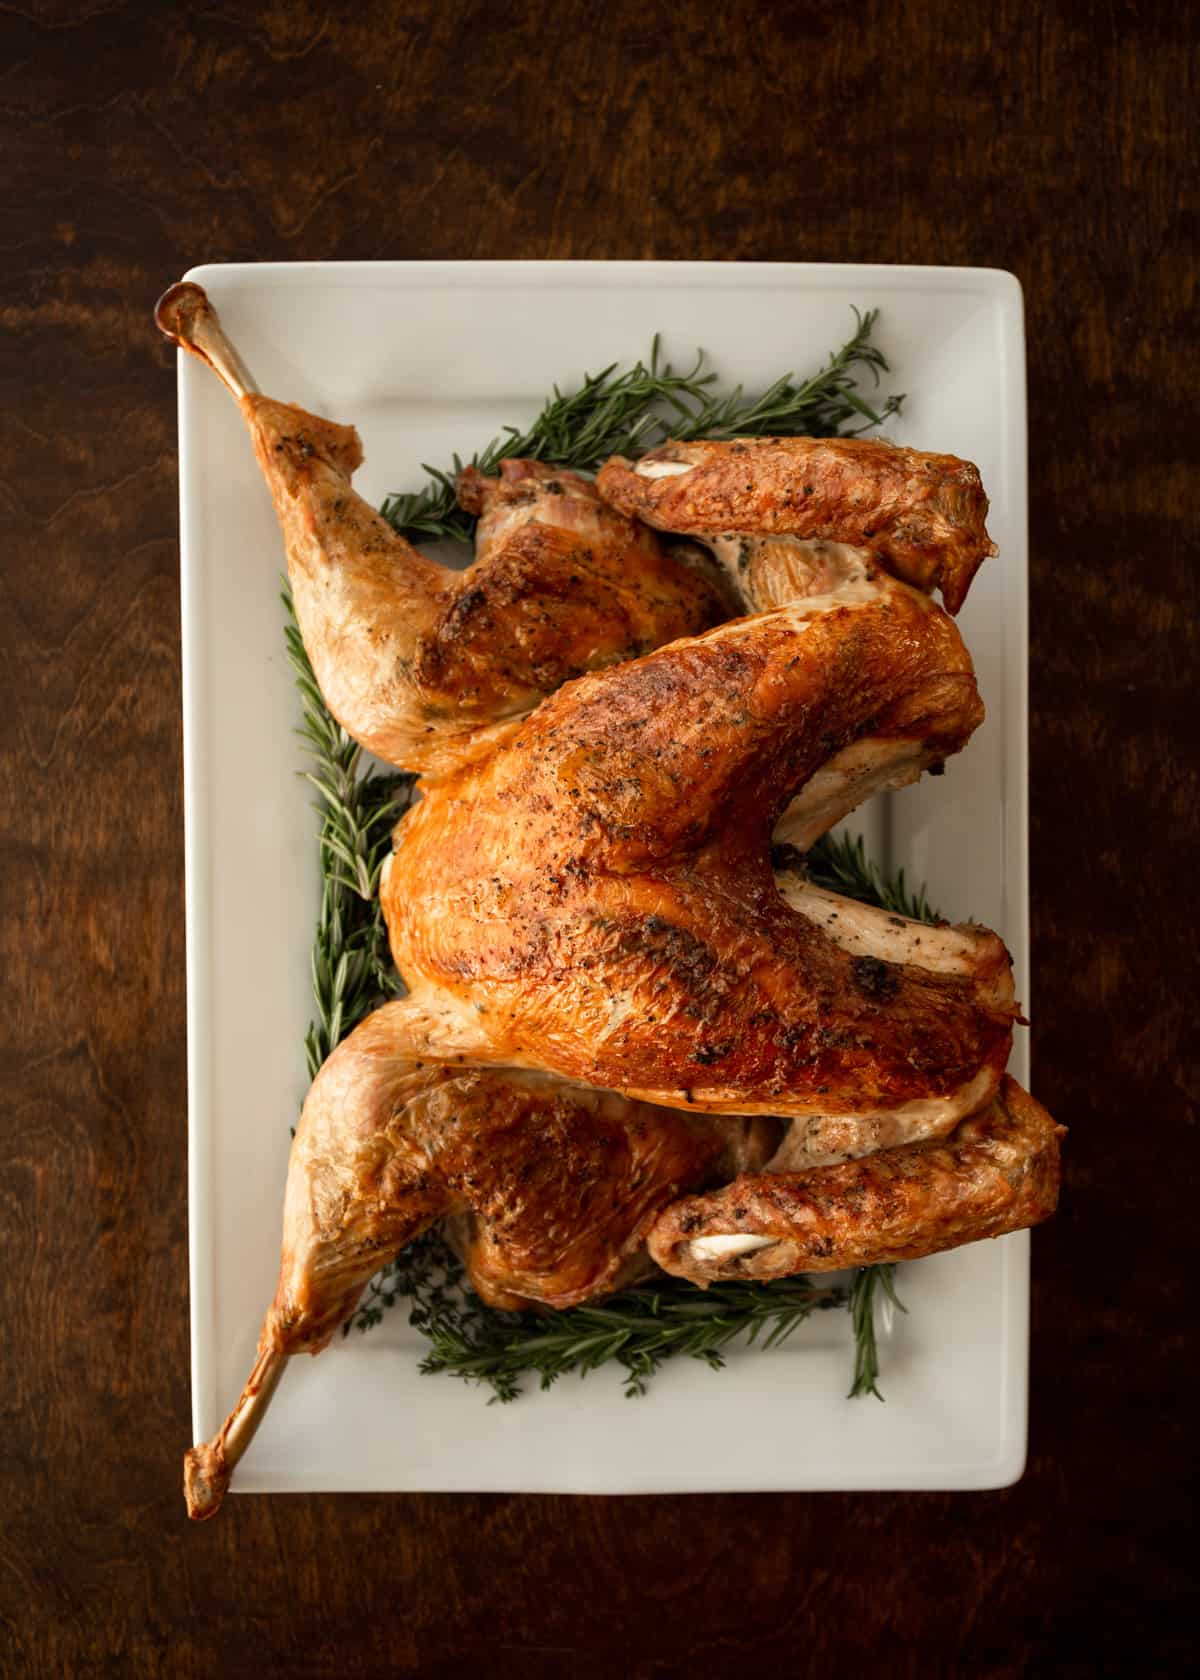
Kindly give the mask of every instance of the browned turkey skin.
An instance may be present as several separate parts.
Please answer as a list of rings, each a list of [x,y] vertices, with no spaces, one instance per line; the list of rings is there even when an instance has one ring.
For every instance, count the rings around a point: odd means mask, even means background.
[[[1061,1126],[1007,1075],[995,1099],[984,1110],[963,1121],[949,1138],[882,1150],[860,1160],[794,1173],[767,1170],[763,1175],[742,1176],[718,1191],[675,1201],[654,1225],[649,1238],[650,1254],[662,1269],[703,1286],[728,1277],[765,1281],[789,1275],[908,1260],[1036,1225],[1054,1212],[1059,1191]]]
[[[599,484],[529,461],[506,462],[496,480],[464,473],[459,498],[480,516],[476,564],[465,575],[443,571],[403,543],[348,487],[361,453],[354,431],[259,396],[199,287],[179,286],[159,304],[162,328],[214,367],[238,399],[279,512],[302,631],[330,709],[378,755],[426,772],[422,801],[403,822],[382,888],[394,954],[413,992],[365,1021],[323,1066],[306,1103],[289,1162],[280,1280],[246,1389],[214,1439],[187,1454],[184,1484],[192,1517],[213,1514],[292,1354],[324,1348],[376,1271],[432,1223],[453,1223],[479,1294],[494,1305],[561,1308],[611,1292],[652,1258],[701,1284],[914,1257],[1036,1223],[1055,1205],[1060,1129],[1003,1071],[1016,1012],[1008,952],[987,929],[917,924],[822,892],[769,851],[772,835],[803,848],[878,788],[903,784],[962,748],[983,715],[969,658],[950,619],[904,581],[959,606],[988,543],[979,475],[967,462],[837,439],[665,446],[637,466],[610,462]],[[703,539],[754,616],[701,632],[736,609],[730,585],[680,549],[669,556],[631,515]]]
[[[237,1463],[257,1429],[287,1360],[297,1352],[319,1353],[352,1313],[369,1279],[434,1222],[456,1215],[462,1229],[470,1281],[488,1304],[509,1310],[535,1305],[561,1309],[612,1291],[643,1265],[645,1235],[656,1217],[684,1190],[763,1168],[779,1136],[770,1122],[677,1114],[530,1071],[488,1070],[438,1058],[423,1010],[406,1000],[383,1007],[361,1024],[324,1063],[310,1092],[292,1145],[284,1207],[282,1253],[277,1293],[263,1325],[255,1367],[239,1401],[212,1441],[191,1449],[184,1467],[189,1514],[198,1520],[215,1514]]]
[[[560,690],[485,761],[435,785],[401,823],[380,887],[395,960],[415,998],[444,1022],[445,1041],[475,1061],[539,1067],[659,1104],[728,1112],[871,1117],[933,1103],[943,1128],[993,1095],[1008,1055],[1014,1012],[1007,955],[994,935],[980,941],[966,970],[941,973],[844,950],[825,923],[798,912],[777,891],[769,861],[771,829],[788,801],[866,739],[886,756],[898,742],[940,761],[963,746],[982,714],[969,657],[951,620],[924,597],[885,577],[724,626]]]
[[[610,1289],[656,1213],[684,1187],[727,1175],[732,1161],[766,1162],[779,1128],[665,1111],[533,1071],[494,1070],[436,1057],[421,1007],[406,999],[375,1011],[325,1062],[310,1092],[293,1145],[284,1213],[284,1258],[276,1300],[267,1321],[269,1342],[285,1351],[317,1351],[348,1316],[368,1279],[415,1237],[448,1214],[469,1214],[472,1229],[466,1258],[472,1283],[489,1305],[513,1310],[536,1303],[562,1309]]]
[[[213,368],[237,400],[280,520],[297,620],[314,672],[330,710],[354,738],[385,761],[432,776],[480,754],[565,680],[703,629],[729,614],[727,594],[710,573],[672,559],[654,533],[603,503],[592,483],[569,472],[555,473],[538,462],[506,461],[499,481],[463,475],[463,504],[483,513],[476,561],[462,573],[440,566],[419,553],[352,489],[350,478],[363,459],[357,431],[259,394],[202,288],[185,282],[163,295],[156,317],[166,335]]]
[[[760,438],[729,441],[668,442],[633,463],[616,456],[598,474],[597,485],[610,504],[658,529],[710,538],[747,533],[755,537],[790,536],[856,546],[899,578],[927,592],[940,587],[948,612],[959,611],[980,562],[996,551],[984,528],[988,504],[976,466],[955,457],[901,448],[880,440],[850,439]]]
[[[775,1171],[778,1128],[769,1122],[663,1110],[535,1073],[481,1069],[438,1058],[437,1023],[407,999],[378,1010],[329,1057],[309,1093],[293,1145],[285,1199],[280,1277],[246,1388],[212,1441],[195,1446],[185,1458],[185,1495],[193,1520],[214,1516],[292,1355],[320,1352],[352,1313],[369,1278],[434,1222],[455,1215],[464,1229],[468,1275],[483,1299],[498,1307],[566,1307],[610,1293],[642,1269],[644,1245],[663,1268],[703,1285],[722,1277],[763,1278],[923,1255],[1034,1224],[1054,1210],[1061,1129],[1009,1078],[996,1101],[941,1143],[887,1149],[858,1162],[800,1173]],[[726,1189],[680,1199],[681,1192],[734,1177]]]

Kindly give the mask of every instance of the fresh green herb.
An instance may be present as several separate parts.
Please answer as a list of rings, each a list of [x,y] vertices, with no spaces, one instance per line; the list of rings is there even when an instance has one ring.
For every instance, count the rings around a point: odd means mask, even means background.
[[[288,616],[284,634],[302,705],[300,733],[314,767],[304,774],[317,792],[322,899],[312,953],[312,984],[319,1017],[310,1024],[304,1040],[310,1079],[333,1049],[371,1010],[401,992],[403,986],[390,962],[377,885],[393,827],[409,802],[415,778],[407,773],[372,773],[363,769],[363,750],[328,713],[299,632],[290,591],[285,587],[281,595]]]
[[[805,871],[814,884],[855,900],[882,908],[897,915],[931,924],[939,922],[942,918],[929,906],[924,887],[913,891],[907,889],[903,868],[890,880],[866,856],[862,836],[826,834],[819,839],[803,858]]]
[[[721,1282],[704,1291],[682,1280],[668,1277],[626,1289],[599,1302],[552,1313],[508,1313],[487,1309],[466,1289],[461,1264],[439,1238],[429,1234],[408,1249],[371,1284],[365,1300],[343,1332],[368,1329],[379,1321],[385,1309],[401,1299],[410,1302],[410,1322],[430,1341],[431,1351],[421,1363],[422,1372],[447,1374],[492,1388],[494,1401],[509,1402],[520,1395],[520,1377],[533,1373],[544,1391],[569,1371],[585,1375],[613,1361],[625,1370],[625,1395],[640,1396],[666,1360],[681,1356],[703,1360],[712,1370],[724,1367],[726,1350],[738,1340],[768,1348],[779,1346],[816,1311],[847,1307],[852,1292],[842,1287],[816,1287],[803,1276],[771,1283]]]
[[[668,438],[684,441],[704,437],[854,435],[878,425],[901,407],[902,396],[889,396],[879,408],[866,401],[856,387],[863,371],[877,382],[889,363],[869,338],[879,311],[856,312],[857,330],[815,375],[798,382],[788,373],[757,398],[746,398],[741,386],[721,396],[711,390],[718,377],[700,350],[690,371],[678,373],[662,358],[660,338],[655,335],[649,359],[621,372],[615,362],[597,374],[585,375],[576,391],[565,395],[557,388],[527,432],[510,427],[471,460],[481,473],[493,475],[504,458],[534,458],[584,471],[595,470],[613,454],[639,454]],[[413,540],[471,540],[476,520],[457,506],[455,481],[464,464],[456,454],[450,470],[424,466],[429,481],[423,491],[391,494],[383,503],[381,512],[398,531]]]
[[[878,1389],[879,1369],[875,1327],[875,1298],[877,1290],[881,1290],[893,1307],[902,1312],[907,1311],[896,1294],[894,1284],[894,1264],[882,1264],[859,1269],[851,1287],[849,1305],[855,1342],[855,1364],[853,1381],[848,1397],[852,1398],[870,1394],[882,1401],[884,1397]]]
[[[891,1265],[862,1268],[850,1287],[817,1287],[801,1276],[766,1284],[725,1282],[703,1291],[681,1279],[659,1278],[595,1303],[552,1314],[496,1312],[467,1289],[461,1264],[435,1231],[412,1244],[373,1280],[344,1332],[369,1330],[396,1302],[409,1302],[409,1320],[431,1344],[421,1368],[488,1385],[500,1402],[516,1398],[522,1374],[535,1374],[544,1389],[571,1370],[585,1374],[613,1361],[625,1370],[625,1393],[639,1396],[666,1360],[685,1355],[720,1369],[727,1349],[738,1341],[777,1347],[816,1311],[843,1308],[851,1312],[855,1347],[853,1395],[880,1394],[874,1312],[878,1289],[898,1308]],[[649,362],[621,372],[614,363],[565,396],[557,389],[527,433],[511,427],[472,460],[481,472],[492,474],[505,457],[525,456],[592,471],[613,453],[640,453],[666,438],[756,435],[832,435],[879,425],[903,400],[891,396],[876,410],[856,390],[856,372],[866,370],[877,380],[888,364],[869,338],[877,311],[858,316],[857,331],[818,374],[801,383],[786,375],[758,399],[712,393],[716,377],[701,353],[688,373],[675,373],[654,341]],[[317,685],[285,590],[287,645],[303,704],[302,736],[314,765],[308,776],[318,794],[323,893],[313,952],[313,983],[318,1013],[305,1039],[310,1074],[369,1011],[403,989],[389,963],[377,888],[391,828],[411,799],[414,778],[364,769],[362,751],[329,714]],[[866,858],[862,841],[825,836],[801,860],[816,884],[908,917],[936,921],[922,890],[911,894],[901,873],[891,882]],[[388,497],[381,510],[397,529],[415,538],[471,540],[475,521],[456,507],[455,478],[462,464],[457,456],[450,472],[431,468],[425,491]]]

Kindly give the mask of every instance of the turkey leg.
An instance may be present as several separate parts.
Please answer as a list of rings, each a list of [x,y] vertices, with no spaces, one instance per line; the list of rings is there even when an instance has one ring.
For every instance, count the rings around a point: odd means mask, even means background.
[[[498,481],[464,474],[463,502],[484,513],[484,540],[475,563],[462,572],[435,564],[407,542],[350,485],[363,454],[357,431],[261,395],[201,287],[187,282],[172,287],[159,302],[155,319],[168,338],[212,367],[239,404],[282,527],[296,617],[319,685],[332,713],[355,739],[385,761],[427,775],[439,775],[488,751],[547,694],[573,676],[626,659],[716,623],[731,610],[719,578],[672,559],[655,533],[605,504],[588,480],[529,461],[506,461]]]
[[[452,1214],[463,1235],[468,1276],[484,1301],[510,1311],[535,1305],[562,1309],[619,1289],[642,1259],[648,1226],[682,1191],[725,1180],[741,1170],[761,1170],[777,1144],[780,1128],[770,1123],[682,1115],[533,1073],[470,1067],[445,1046],[439,1026],[407,999],[378,1009],[330,1055],[310,1090],[292,1146],[285,1197],[280,1272],[275,1298],[264,1320],[256,1362],[238,1403],[212,1441],[194,1447],[185,1459],[185,1493],[191,1517],[214,1515],[291,1355],[320,1352],[352,1314],[369,1279],[431,1225]]]

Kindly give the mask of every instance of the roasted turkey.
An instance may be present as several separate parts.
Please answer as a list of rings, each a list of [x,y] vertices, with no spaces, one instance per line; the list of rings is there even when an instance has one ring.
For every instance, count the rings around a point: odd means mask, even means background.
[[[637,462],[611,461],[593,483],[565,466],[507,461],[496,479],[463,473],[458,495],[480,518],[475,564],[454,574],[423,558],[349,489],[361,453],[355,431],[258,395],[199,287],[181,285],[159,303],[162,330],[214,367],[239,401],[280,517],[301,632],[331,711],[378,756],[422,773],[421,798],[400,823],[380,888],[392,949],[409,995],[371,1015],[326,1061],[306,1101],[289,1165],[280,1278],[249,1383],[218,1435],[186,1458],[189,1513],[213,1513],[292,1353],[319,1351],[352,1312],[369,1278],[431,1224],[452,1221],[477,1292],[496,1306],[560,1308],[607,1293],[653,1265],[695,1280],[769,1277],[914,1257],[1036,1223],[1055,1207],[1060,1127],[1004,1073],[1017,1013],[1008,952],[988,929],[914,923],[819,890],[804,875],[803,849],[873,792],[910,781],[962,749],[983,716],[970,657],[933,591],[955,612],[990,545],[977,469],[954,458],[851,440],[766,439],[667,445]],[[648,527],[703,543],[716,562],[658,538]]]

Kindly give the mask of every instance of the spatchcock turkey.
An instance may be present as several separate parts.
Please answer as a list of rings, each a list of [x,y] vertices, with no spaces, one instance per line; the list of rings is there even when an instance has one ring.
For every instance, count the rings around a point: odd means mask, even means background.
[[[806,880],[803,851],[872,793],[910,783],[963,748],[984,716],[970,657],[953,619],[990,544],[983,486],[971,463],[873,440],[785,438],[667,443],[635,461],[613,458],[593,480],[562,466],[508,459],[495,479],[464,471],[459,501],[480,516],[474,564],[454,572],[421,555],[351,488],[362,453],[356,431],[260,394],[201,288],[184,282],[159,301],[161,330],[212,367],[239,404],[278,514],[302,639],[330,711],[373,754],[420,775],[420,798],[400,822],[379,888],[393,956],[408,993],[368,1017],[325,1061],[308,1095],[290,1154],[279,1281],[245,1390],[215,1438],[186,1454],[184,1491],[193,1518],[213,1515],[291,1356],[319,1352],[352,1314],[369,1279],[426,1229],[450,1221],[481,1299],[498,1307],[560,1309],[607,1294],[658,1268],[702,1285],[910,1259],[1037,1224],[1057,1205],[1061,1127],[1005,1071],[1018,1009],[1005,945],[981,926],[924,925],[832,895]]]

